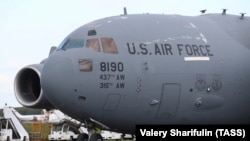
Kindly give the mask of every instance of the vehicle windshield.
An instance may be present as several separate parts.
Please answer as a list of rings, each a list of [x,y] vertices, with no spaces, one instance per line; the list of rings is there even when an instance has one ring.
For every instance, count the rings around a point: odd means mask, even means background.
[[[65,40],[60,44],[58,48],[61,49],[66,49],[75,48],[79,48],[84,46],[84,40],[82,39],[67,39]]]
[[[55,131],[61,131],[62,129],[62,125],[57,125],[52,129]]]

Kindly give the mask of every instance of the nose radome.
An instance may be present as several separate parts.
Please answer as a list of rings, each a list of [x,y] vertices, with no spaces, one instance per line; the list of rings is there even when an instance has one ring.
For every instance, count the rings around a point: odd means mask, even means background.
[[[73,63],[71,59],[66,57],[57,55],[52,55],[54,56],[50,56],[50,57],[44,65],[41,76],[41,85],[43,90],[45,91],[47,99],[49,99],[52,104],[57,107],[63,105],[66,99],[70,100],[71,97],[70,92],[71,94],[74,88],[74,70]]]

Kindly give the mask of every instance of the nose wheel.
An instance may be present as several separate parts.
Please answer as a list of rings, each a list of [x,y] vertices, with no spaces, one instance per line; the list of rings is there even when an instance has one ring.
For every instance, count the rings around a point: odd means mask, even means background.
[[[89,139],[89,141],[103,141],[103,140],[102,136],[98,133],[95,133],[91,135]]]
[[[80,133],[82,134],[79,134],[76,141],[88,141],[89,136],[87,135],[89,134],[84,133]]]
[[[84,133],[79,134],[77,138],[77,141],[103,141],[103,136],[102,138],[101,134],[98,133],[96,129],[97,129],[96,127],[91,121],[87,120],[86,122],[85,120],[85,126],[88,130],[88,134]]]
[[[90,139],[89,136],[87,134],[83,133],[81,134],[79,134],[77,140],[78,141],[103,141],[103,140],[102,136],[98,133],[93,133],[95,134],[90,135]]]

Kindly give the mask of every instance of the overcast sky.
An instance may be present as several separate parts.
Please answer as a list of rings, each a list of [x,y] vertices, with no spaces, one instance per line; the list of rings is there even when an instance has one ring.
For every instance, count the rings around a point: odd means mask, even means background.
[[[0,3],[0,67],[0,108],[2,108],[6,102],[10,106],[20,106],[20,105],[15,98],[14,91],[14,79],[17,72],[26,65],[38,63],[43,59],[47,57],[51,46],[58,46],[63,39],[71,32],[80,26],[93,20],[110,16],[119,15],[123,13],[123,7],[127,7],[128,14],[152,13],[155,14],[177,14],[191,16],[196,16],[200,15],[200,10],[207,9],[207,13],[221,13],[223,8],[229,9],[227,13],[239,15],[239,13],[244,12],[250,15],[250,0],[107,0],[103,1],[99,0],[1,0]]]

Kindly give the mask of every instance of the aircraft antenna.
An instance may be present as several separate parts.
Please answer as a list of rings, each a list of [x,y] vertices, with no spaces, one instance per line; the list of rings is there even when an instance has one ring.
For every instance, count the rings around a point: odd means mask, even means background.
[[[127,10],[125,6],[124,9],[124,15],[127,15]]]
[[[203,10],[199,11],[203,14],[208,10],[205,9]]]
[[[226,15],[226,11],[229,9],[223,9],[222,15]]]
[[[243,19],[245,14],[247,13],[240,13],[241,15],[240,19]]]

